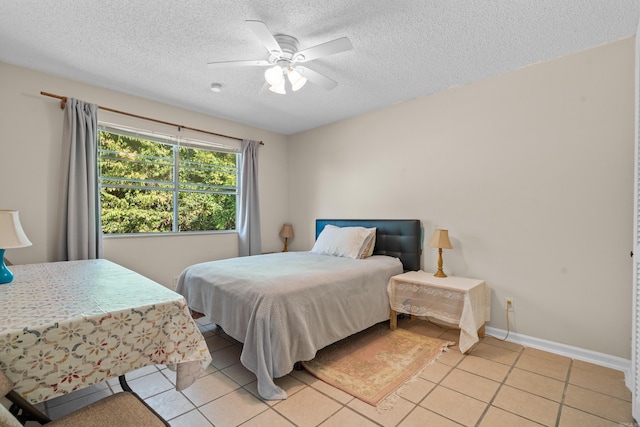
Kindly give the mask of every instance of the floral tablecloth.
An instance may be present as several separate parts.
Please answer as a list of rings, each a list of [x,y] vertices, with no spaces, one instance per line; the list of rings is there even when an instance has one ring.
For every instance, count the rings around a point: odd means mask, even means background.
[[[177,371],[176,389],[181,390],[191,385],[212,360],[203,337],[190,315],[186,302],[182,296],[139,274],[106,260],[89,260],[13,266],[14,282],[0,286],[0,368],[17,385],[13,388],[31,403],[37,403],[85,387],[148,365],[163,364]]]

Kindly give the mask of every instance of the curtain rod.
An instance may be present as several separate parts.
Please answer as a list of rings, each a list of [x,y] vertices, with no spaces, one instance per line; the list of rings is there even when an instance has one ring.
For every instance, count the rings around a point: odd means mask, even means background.
[[[242,141],[242,138],[222,134],[190,127],[169,122],[151,118],[126,112],[98,105],[98,108],[107,111],[131,117],[137,118],[162,124],[176,127],[180,130],[185,129],[216,136]],[[53,94],[42,91],[39,94],[46,96],[59,99],[61,99],[60,108],[64,109],[67,101],[67,97]],[[263,141],[259,141],[260,145],[264,145]]]

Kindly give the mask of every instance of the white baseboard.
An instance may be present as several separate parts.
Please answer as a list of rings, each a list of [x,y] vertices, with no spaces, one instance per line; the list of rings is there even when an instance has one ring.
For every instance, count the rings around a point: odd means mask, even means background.
[[[625,373],[625,382],[628,388],[630,388],[631,372],[631,361],[623,358],[593,351],[560,343],[537,338],[512,332],[510,331],[506,341],[564,356],[574,359],[621,371]],[[487,326],[485,334],[500,338],[507,335],[508,331]]]

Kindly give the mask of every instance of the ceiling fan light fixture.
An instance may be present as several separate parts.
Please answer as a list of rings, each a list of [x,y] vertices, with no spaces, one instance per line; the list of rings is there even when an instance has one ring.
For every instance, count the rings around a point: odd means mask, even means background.
[[[285,81],[283,77],[280,83],[275,85],[270,85],[269,90],[273,92],[278,94],[285,95],[286,93],[285,85]]]
[[[321,74],[303,66],[295,66],[299,63],[305,63],[320,58],[352,50],[353,46],[347,37],[343,37],[300,50],[298,41],[295,37],[284,34],[273,34],[264,22],[255,20],[245,20],[249,28],[259,40],[268,53],[268,58],[264,59],[210,62],[206,65],[213,68],[244,67],[270,67],[263,73],[270,90],[276,93],[285,94],[286,79],[283,74],[287,74],[293,91],[297,91],[305,85],[307,80],[327,90],[331,90],[337,86],[337,82]]]
[[[288,78],[292,86],[292,90],[295,91],[299,90],[301,88],[306,84],[307,80],[306,78],[302,76],[299,72],[292,68],[288,68]]]
[[[267,69],[264,74],[266,81],[272,86],[278,86],[282,85],[284,88],[284,77],[282,68],[278,65],[276,65]]]

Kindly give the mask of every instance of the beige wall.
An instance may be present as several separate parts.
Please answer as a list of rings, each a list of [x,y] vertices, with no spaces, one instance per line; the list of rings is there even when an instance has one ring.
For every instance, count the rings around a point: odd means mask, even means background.
[[[309,249],[313,242],[313,219],[325,217],[356,218],[421,218],[427,240],[435,228],[448,228],[455,249],[444,251],[445,273],[485,279],[492,288],[492,327],[506,329],[504,298],[516,299],[511,328],[518,333],[630,359],[631,324],[632,242],[634,152],[634,39],[627,39],[560,59],[542,63],[484,81],[452,89],[296,135],[290,137],[290,216],[297,234],[291,245],[294,250]],[[436,249],[424,248],[423,268],[432,272],[436,265]]]
[[[282,189],[287,187],[288,175],[286,164],[287,154],[286,136],[201,114],[6,64],[0,63],[0,161],[0,209],[19,209],[22,225],[33,244],[30,248],[7,250],[7,257],[14,263],[34,263],[54,260],[60,172],[60,150],[63,116],[58,100],[40,95],[41,91],[77,98],[112,108],[200,129],[246,138],[265,141],[260,149],[259,179],[260,183],[263,251],[279,250],[282,244],[277,235],[282,223],[288,220],[287,194]],[[208,235],[104,239],[105,257],[137,271],[167,286],[172,286],[174,279],[184,267],[196,262],[237,256],[237,233],[220,233]],[[155,124],[148,121],[138,121],[116,114],[100,111],[98,119],[120,124],[137,125],[145,129],[177,134],[176,129]],[[206,135],[193,132],[192,137],[207,139]]]

